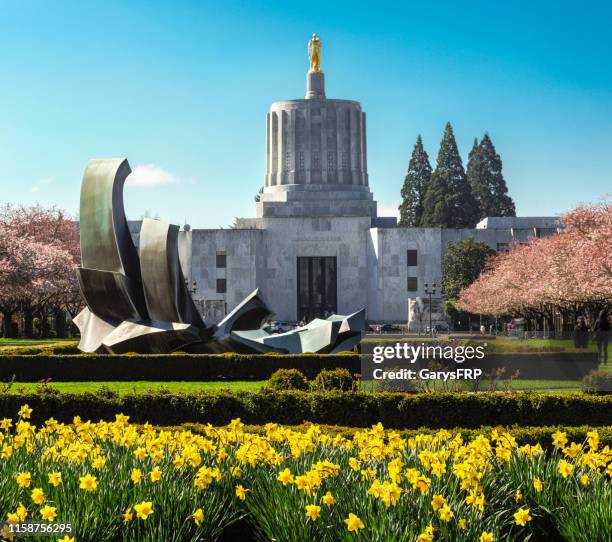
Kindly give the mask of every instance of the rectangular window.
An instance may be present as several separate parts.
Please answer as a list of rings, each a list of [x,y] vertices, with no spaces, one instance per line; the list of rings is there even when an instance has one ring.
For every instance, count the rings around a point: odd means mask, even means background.
[[[412,250],[407,250],[407,266],[413,267],[418,265],[417,250],[414,250],[410,249]]]
[[[348,154],[347,152],[343,152],[342,155],[342,169],[344,170],[348,170]]]
[[[226,252],[224,251],[217,251],[216,254],[216,268],[226,268],[227,266],[227,259]]]
[[[497,243],[497,252],[508,252],[509,248],[508,247],[508,243]]]
[[[335,170],[335,155],[333,151],[328,151],[328,171],[332,171]]]
[[[302,151],[300,151],[298,157],[299,155],[299,168],[300,170],[304,170],[304,152]]]
[[[410,292],[414,292],[418,290],[418,278],[416,277],[408,277],[407,282],[407,290]]]
[[[219,293],[225,294],[226,292],[227,287],[227,283],[226,279],[217,279],[216,282],[216,292]]]
[[[315,169],[319,169],[320,166],[319,151],[313,151],[312,154],[312,168]]]

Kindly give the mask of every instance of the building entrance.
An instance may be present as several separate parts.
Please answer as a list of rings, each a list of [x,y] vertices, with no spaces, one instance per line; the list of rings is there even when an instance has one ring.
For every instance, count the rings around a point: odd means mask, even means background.
[[[308,322],[314,318],[325,318],[337,312],[337,257],[297,257],[297,318]]]

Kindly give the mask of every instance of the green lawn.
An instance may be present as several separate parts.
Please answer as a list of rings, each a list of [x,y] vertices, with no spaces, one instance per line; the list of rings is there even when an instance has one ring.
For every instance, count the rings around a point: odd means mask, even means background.
[[[121,395],[129,393],[140,393],[164,389],[174,392],[190,393],[200,391],[217,391],[221,390],[244,391],[257,391],[266,385],[267,381],[203,382],[187,382],[179,381],[161,382],[143,381],[109,382],[50,382],[52,388],[68,393],[90,392],[94,393],[103,388],[111,390]],[[496,391],[503,391],[507,389],[513,391],[528,390],[551,391],[574,391],[580,389],[580,382],[572,380],[513,380],[511,384],[507,381],[498,381]],[[11,385],[4,383],[0,383],[0,393],[4,391],[13,392],[33,392],[39,387],[40,383],[31,383],[15,382]],[[491,390],[490,380],[482,380],[479,387],[479,391],[487,391]],[[472,387],[469,383],[463,382],[460,388],[467,391],[471,391]],[[439,390],[450,389],[456,389],[451,386],[446,388],[439,382],[435,388]],[[372,387],[370,383],[363,382],[364,391],[371,391]]]
[[[267,381],[205,382],[195,382],[173,381],[166,382],[134,381],[119,382],[114,381],[106,382],[55,382],[49,383],[52,387],[62,392],[72,393],[87,392],[96,392],[102,388],[109,389],[119,394],[125,394],[134,392],[141,393],[148,391],[157,391],[161,389],[166,389],[172,392],[181,392],[190,393],[200,391],[216,391],[224,389],[235,391],[239,390],[256,391],[264,385]],[[36,383],[13,382],[7,392],[34,392],[40,384]],[[0,393],[9,384],[0,384]]]
[[[55,343],[72,342],[78,345],[78,340],[74,339],[60,339],[56,338],[46,339],[20,339],[4,338],[0,338],[0,347],[7,346],[42,346],[51,344]]]

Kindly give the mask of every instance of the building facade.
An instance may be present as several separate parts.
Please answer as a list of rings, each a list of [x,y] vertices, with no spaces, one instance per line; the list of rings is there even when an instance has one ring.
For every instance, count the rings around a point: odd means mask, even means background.
[[[424,284],[439,283],[442,276],[442,263],[448,243],[472,237],[496,250],[506,250],[510,243],[526,241],[531,236],[551,235],[557,231],[556,217],[484,218],[475,229],[398,228],[395,218],[379,217],[368,179],[366,115],[358,101],[326,99],[324,73],[308,72],[306,98],[273,103],[266,118],[266,165],[264,189],[256,208],[256,218],[239,219],[234,229],[184,229],[180,235],[181,262],[194,299],[206,320],[217,322],[255,288],[260,288],[266,301],[281,321],[308,320],[333,313],[348,314],[366,307],[368,321],[407,323],[414,328],[421,326],[423,307],[428,301]],[[435,321],[444,319],[440,291],[438,287],[431,303]],[[133,230],[137,237],[137,223]]]

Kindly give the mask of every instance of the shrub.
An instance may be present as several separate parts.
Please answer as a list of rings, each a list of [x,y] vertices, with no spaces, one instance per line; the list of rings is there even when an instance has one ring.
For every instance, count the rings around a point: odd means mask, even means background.
[[[601,370],[593,371],[584,377],[582,381],[582,388],[584,392],[591,394],[612,394],[612,372],[608,372]]]
[[[330,369],[332,370],[324,369],[314,378],[311,384],[311,389],[314,391],[329,391],[334,390],[345,391],[349,391],[353,389],[353,377],[349,371],[345,368]]]
[[[196,354],[106,355],[98,354],[74,355],[7,355],[0,352],[0,381],[10,379],[14,374],[16,382],[37,382],[44,379],[50,379],[54,382],[71,381],[167,381],[170,375],[175,375],[184,381],[242,381],[267,380],[277,369],[296,369],[304,374],[307,378],[312,379],[323,369],[345,368],[352,373],[360,372],[360,357],[354,354],[342,354],[324,355],[314,354],[292,355],[260,354],[243,354],[229,353],[216,355]]]
[[[52,414],[58,421],[69,422],[76,414],[90,420],[113,419],[118,411],[130,416],[135,423],[149,422],[158,425],[175,425],[187,422],[209,423],[222,425],[239,416],[247,424],[264,424],[270,422],[294,425],[309,421],[322,424],[366,427],[381,422],[387,427],[397,429],[415,429],[421,427],[442,428],[521,425],[532,426],[567,425],[571,426],[590,425],[600,426],[612,425],[612,395],[602,396],[582,394],[547,394],[504,392],[460,393],[388,393],[276,391],[268,390],[257,392],[231,392],[226,390],[218,392],[176,393],[133,393],[120,396],[94,393],[0,393],[0,418],[13,416],[22,404],[27,403],[34,408],[34,423],[38,424]]]
[[[271,375],[268,381],[269,387],[275,390],[307,390],[309,385],[308,380],[305,375],[296,369],[279,369]]]

